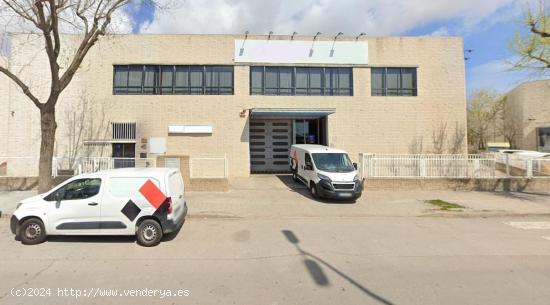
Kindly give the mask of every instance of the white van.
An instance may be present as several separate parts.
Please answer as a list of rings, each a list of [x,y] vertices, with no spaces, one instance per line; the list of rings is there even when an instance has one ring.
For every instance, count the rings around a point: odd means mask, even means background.
[[[154,246],[160,243],[163,234],[175,231],[183,224],[187,211],[183,180],[179,170],[171,168],[125,168],[75,176],[46,193],[29,198],[20,202],[11,219],[11,231],[25,244],[37,244],[43,242],[47,235],[137,235],[138,244],[145,246]]]
[[[302,181],[309,189],[311,194],[314,198],[319,197],[347,199],[356,199],[361,196],[363,188],[362,184],[357,173],[357,164],[353,163],[346,152],[342,150],[335,149],[320,145],[294,145],[291,147],[290,160],[292,174],[295,181]]]

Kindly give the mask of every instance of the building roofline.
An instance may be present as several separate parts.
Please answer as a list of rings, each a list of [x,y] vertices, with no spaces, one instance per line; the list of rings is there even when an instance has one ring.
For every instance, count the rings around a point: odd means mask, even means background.
[[[344,40],[342,41],[357,40],[362,41],[370,39],[435,39],[433,40],[442,39],[464,39],[460,36],[437,36],[423,35],[415,36],[411,35],[397,36],[373,36],[365,35],[358,38],[357,35],[340,35],[337,40]],[[115,36],[170,36],[172,37],[197,36],[227,37],[242,38],[246,37],[244,33],[229,33],[225,34],[221,33],[208,33],[204,34],[196,33],[115,33],[108,35]],[[309,40],[314,38],[315,34],[294,34],[294,40]],[[289,34],[270,34],[271,39],[278,40],[290,39],[293,35]],[[317,40],[334,40],[336,34],[322,34],[317,36]],[[260,38],[265,39],[270,35],[266,34],[258,34],[252,33],[247,35],[247,39],[258,39]],[[31,34],[42,35],[39,33],[11,31],[13,32],[8,32],[9,35],[33,35]],[[83,34],[73,33],[61,33],[62,36],[77,36]]]
[[[548,82],[550,85],[550,78],[546,79],[530,80],[521,83],[521,84],[518,85],[506,92],[505,95],[506,96],[510,94],[514,91],[520,88],[531,85],[535,83],[544,82]]]

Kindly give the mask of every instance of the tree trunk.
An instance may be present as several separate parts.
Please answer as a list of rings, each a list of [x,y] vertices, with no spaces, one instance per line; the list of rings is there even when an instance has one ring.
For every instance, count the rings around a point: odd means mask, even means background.
[[[41,118],[41,144],[40,148],[39,171],[38,189],[40,194],[47,191],[52,187],[52,162],[54,150],[55,136],[57,125],[55,119],[55,107],[49,107],[47,106],[40,110]]]

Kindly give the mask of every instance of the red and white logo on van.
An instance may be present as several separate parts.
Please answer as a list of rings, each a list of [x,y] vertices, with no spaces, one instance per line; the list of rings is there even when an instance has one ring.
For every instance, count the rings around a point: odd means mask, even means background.
[[[297,150],[295,150],[292,156],[293,165],[292,163],[292,165],[293,169],[297,169],[298,163],[298,157],[296,151]]]
[[[171,199],[164,194],[149,178],[140,188],[139,191],[141,193],[151,206],[155,208],[153,215],[161,218],[161,223],[163,219],[165,219],[171,208]],[[142,210],[130,199],[126,204],[121,211],[130,221],[133,221]]]

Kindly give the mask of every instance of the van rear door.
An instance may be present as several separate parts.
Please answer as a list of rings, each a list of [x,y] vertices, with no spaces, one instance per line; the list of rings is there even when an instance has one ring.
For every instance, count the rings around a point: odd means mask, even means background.
[[[176,171],[168,174],[168,194],[167,196],[171,197],[172,203],[172,207],[174,215],[179,215],[180,209],[182,209],[184,205],[185,200],[184,195],[184,185],[182,177],[180,171]]]

